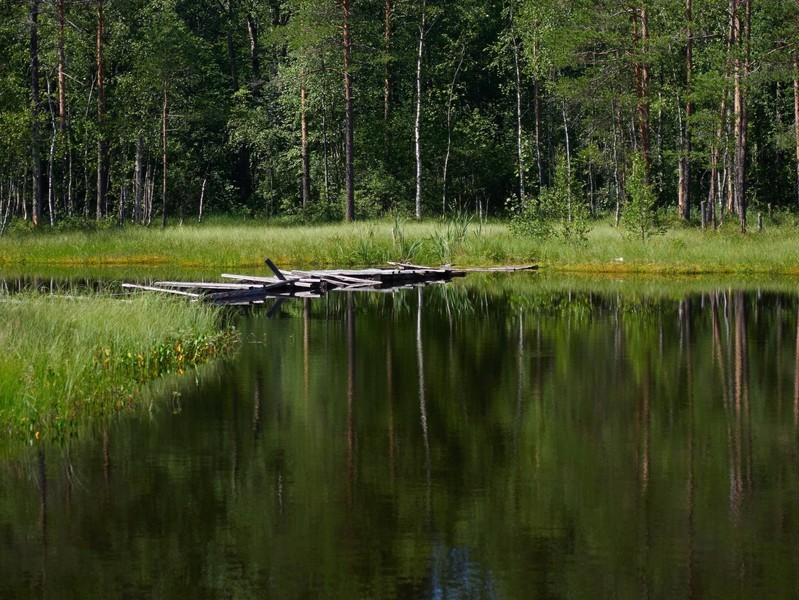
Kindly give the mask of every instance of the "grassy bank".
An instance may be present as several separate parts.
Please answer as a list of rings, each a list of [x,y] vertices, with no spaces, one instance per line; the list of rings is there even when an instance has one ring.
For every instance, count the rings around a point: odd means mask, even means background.
[[[165,373],[180,372],[227,352],[235,341],[235,332],[222,330],[220,312],[209,306],[150,295],[133,296],[125,299],[97,296],[73,297],[16,295],[0,297],[0,431],[7,435],[36,438],[61,436],[74,422],[85,416],[100,416],[135,406],[142,384]]]
[[[677,226],[660,236],[641,241],[604,222],[595,223],[586,242],[577,244],[555,239],[518,238],[511,235],[505,223],[495,222],[483,223],[467,218],[428,221],[388,220],[342,224],[290,226],[223,219],[165,229],[134,227],[93,231],[15,231],[0,240],[0,265],[6,269],[123,267],[141,269],[186,269],[191,270],[258,269],[267,255],[282,267],[334,267],[376,265],[390,260],[432,264],[451,263],[463,266],[537,262],[543,269],[576,272],[684,274],[799,274],[799,237],[793,224],[767,223],[763,231],[741,235],[732,224],[719,231]]]

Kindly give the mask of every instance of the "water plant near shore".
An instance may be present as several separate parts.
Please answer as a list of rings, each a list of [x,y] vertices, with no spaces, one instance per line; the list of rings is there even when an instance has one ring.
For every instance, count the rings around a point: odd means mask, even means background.
[[[35,438],[63,436],[83,416],[100,416],[136,407],[142,384],[168,373],[179,373],[231,352],[237,340],[235,329],[225,327],[221,310],[204,304],[190,304],[176,299],[139,295],[123,298],[107,296],[47,296],[25,294],[0,297],[0,430],[6,436]]]

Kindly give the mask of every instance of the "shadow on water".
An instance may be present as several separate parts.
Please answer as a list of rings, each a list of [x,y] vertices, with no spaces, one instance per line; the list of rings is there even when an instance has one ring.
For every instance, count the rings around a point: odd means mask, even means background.
[[[110,590],[128,596],[366,597],[785,597],[798,587],[799,485],[799,305],[791,282],[741,286],[702,279],[686,287],[662,281],[564,280],[515,275],[470,277],[465,281],[387,294],[329,294],[319,300],[284,301],[267,320],[270,305],[243,310],[238,319],[243,344],[239,356],[198,383],[175,389],[148,414],[114,418],[78,441],[9,452],[0,465],[0,595],[107,596]]]

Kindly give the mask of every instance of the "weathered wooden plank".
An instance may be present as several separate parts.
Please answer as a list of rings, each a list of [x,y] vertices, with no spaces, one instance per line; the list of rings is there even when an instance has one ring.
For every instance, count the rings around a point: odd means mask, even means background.
[[[362,286],[362,285],[371,286],[380,285],[380,282],[375,280],[336,274],[337,275],[326,275],[321,277],[322,280],[328,281],[339,282],[346,285],[347,284]]]
[[[290,291],[294,286],[294,281],[286,280],[245,290],[224,291],[205,295],[208,299],[215,302],[226,301],[232,302],[245,301],[252,299],[264,298],[281,292]]]
[[[166,288],[162,288],[154,286],[146,286],[134,284],[123,283],[121,287],[127,289],[137,289],[147,291],[155,291],[188,297],[197,298],[202,296],[199,294]]]
[[[275,277],[264,277],[243,275],[229,274],[223,274],[219,277],[226,279],[230,279],[240,281],[244,281],[256,283],[266,283],[268,284],[282,281]]]
[[[265,258],[265,263],[280,280],[286,280],[286,278],[283,274],[274,264],[269,258]]]
[[[236,283],[223,283],[201,282],[182,282],[161,281],[152,283],[157,286],[181,289],[212,290],[225,290],[252,289],[258,286],[262,287],[262,284],[258,284],[252,283],[248,284]]]
[[[437,268],[404,263],[389,263],[393,268],[378,268],[304,271],[300,270],[282,272],[267,258],[266,263],[277,277],[268,277],[228,274],[222,274],[221,278],[233,280],[237,283],[201,282],[160,282],[151,286],[123,285],[128,287],[201,298],[220,304],[245,305],[263,302],[268,298],[319,297],[328,291],[378,291],[389,293],[415,286],[446,282],[455,277],[461,277],[472,272],[507,272],[537,270],[537,265],[493,267],[478,267],[455,269],[449,263]]]
[[[333,278],[322,278],[322,283],[327,285],[327,289],[344,289],[367,288],[373,288],[381,286],[383,284],[378,281],[364,281],[357,283],[343,283]]]
[[[414,264],[388,261],[388,264],[398,267],[403,270],[431,271],[445,271],[447,267],[436,267],[416,265]]]

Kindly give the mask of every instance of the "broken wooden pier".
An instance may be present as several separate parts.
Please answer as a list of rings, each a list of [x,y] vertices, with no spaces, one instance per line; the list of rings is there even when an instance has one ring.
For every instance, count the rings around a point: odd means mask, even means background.
[[[449,281],[456,277],[462,277],[471,272],[506,272],[536,270],[537,266],[511,266],[488,268],[475,268],[455,269],[450,265],[431,267],[402,263],[389,263],[389,267],[346,270],[301,270],[281,271],[267,258],[266,263],[274,274],[268,277],[230,274],[220,275],[226,282],[195,282],[161,281],[149,285],[123,284],[122,288],[161,292],[189,297],[195,300],[227,305],[242,305],[259,304],[270,298],[319,297],[330,291],[392,291],[426,284]]]

